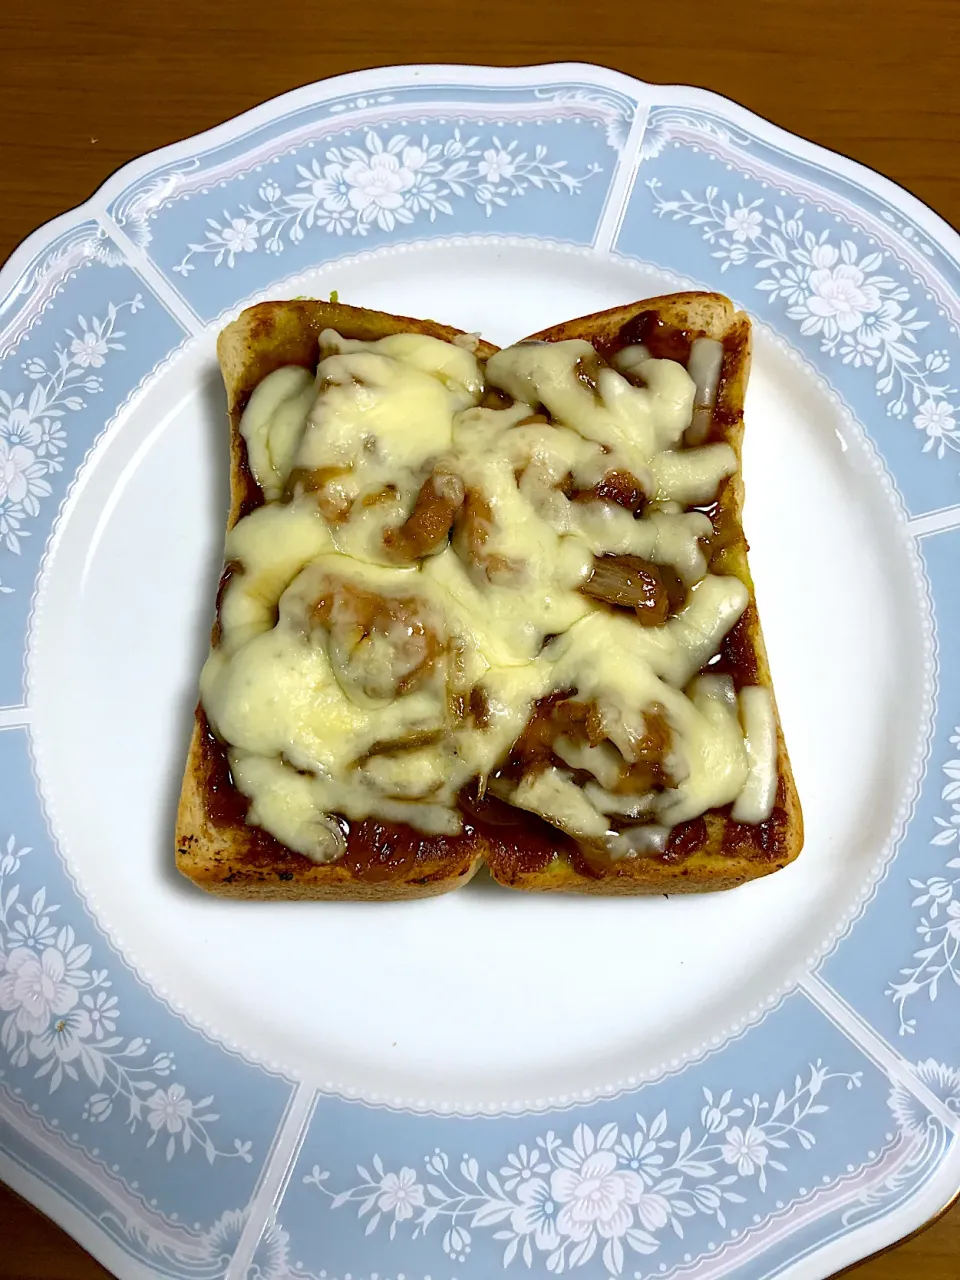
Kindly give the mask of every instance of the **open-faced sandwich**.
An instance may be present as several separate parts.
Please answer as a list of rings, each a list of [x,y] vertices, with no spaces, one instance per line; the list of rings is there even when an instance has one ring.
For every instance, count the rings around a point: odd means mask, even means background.
[[[720,294],[688,293],[656,298],[565,323],[502,350],[435,323],[307,299],[251,307],[220,335],[218,350],[229,402],[232,495],[223,572],[178,813],[176,844],[179,870],[208,891],[250,898],[408,898],[439,893],[465,883],[484,862],[497,881],[515,888],[621,894],[725,889],[783,867],[801,851],[803,822],[777,715],[746,558],[739,465],[750,348],[750,321]]]

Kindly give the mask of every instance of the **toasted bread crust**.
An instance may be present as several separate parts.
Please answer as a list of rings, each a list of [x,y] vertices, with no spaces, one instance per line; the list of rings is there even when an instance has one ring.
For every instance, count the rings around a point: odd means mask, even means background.
[[[774,812],[767,824],[738,824],[729,817],[729,810],[711,811],[674,831],[679,843],[695,847],[695,852],[678,857],[622,859],[600,877],[559,858],[541,870],[525,871],[493,849],[487,859],[491,875],[501,883],[517,889],[621,895],[712,891],[729,888],[782,868],[799,855],[803,842],[802,813],[780,723],[777,715],[779,780]],[[542,341],[584,338],[608,356],[637,339],[631,332],[639,317],[652,313],[669,327],[723,341],[725,350],[711,439],[729,443],[741,461],[743,433],[743,405],[751,358],[749,321],[724,295],[698,292],[668,295],[578,318],[531,336]],[[774,693],[747,558],[748,547],[742,528],[743,488],[740,468],[719,490],[716,519],[732,532],[711,567],[720,572],[738,576],[750,590],[750,604],[731,636],[731,647],[737,645],[731,672],[740,683],[760,684]]]
[[[383,867],[372,874],[391,873],[383,879],[362,878],[345,861],[320,865],[284,847],[268,833],[244,822],[245,804],[227,779],[216,777],[226,766],[224,751],[209,732],[202,708],[198,706],[187,758],[176,823],[176,857],[178,869],[201,888],[218,895],[252,899],[310,899],[401,900],[438,895],[467,882],[482,863],[486,843],[477,835],[451,840],[433,839],[404,840],[393,865],[389,856],[390,830],[382,827],[376,834]],[[282,302],[267,302],[247,309],[219,335],[217,351],[226,390],[230,432],[230,505],[226,531],[265,500],[248,464],[246,444],[239,428],[241,416],[255,387],[276,368],[299,364],[313,371],[319,359],[319,333],[329,327],[350,338],[373,341],[393,333],[417,332],[449,341],[463,332],[428,320],[418,320],[309,298]],[[237,803],[218,814],[212,800],[227,784]],[[492,354],[496,348],[481,342],[476,349],[482,358]]]
[[[484,861],[497,882],[515,889],[612,895],[697,892],[730,888],[783,867],[800,853],[804,836],[799,802],[778,718],[779,775],[776,807],[767,824],[735,824],[727,811],[711,811],[678,830],[663,858],[624,859],[598,872],[569,854],[552,858],[524,856],[522,837],[504,838],[493,828],[451,839],[422,837],[401,827],[394,836],[381,824],[374,824],[378,854],[375,880],[349,855],[337,863],[319,865],[286,848],[266,832],[244,822],[245,803],[230,783],[224,751],[209,731],[202,709],[198,707],[186,765],[176,825],[176,857],[179,870],[206,891],[240,898],[397,900],[436,895],[467,883]],[[419,332],[450,341],[462,332],[439,324],[315,300],[265,303],[248,309],[219,335],[218,354],[227,394],[230,429],[231,500],[227,529],[264,501],[251,471],[238,423],[251,394],[262,379],[282,365],[317,366],[319,332],[332,327],[346,337],[373,340],[396,332]],[[750,359],[750,323],[722,294],[688,293],[669,295],[582,317],[531,336],[548,342],[583,337],[607,355],[637,338],[629,336],[639,317],[652,313],[670,327],[722,340],[725,350],[712,439],[728,441],[740,459],[743,430],[742,410]],[[713,568],[740,577],[751,591],[751,603],[730,638],[730,670],[742,682],[772,686],[750,578],[741,520],[743,488],[739,470],[721,487],[715,519],[728,531]],[[476,350],[482,359],[497,349],[481,341]],[[573,844],[556,832],[555,845],[567,849]]]

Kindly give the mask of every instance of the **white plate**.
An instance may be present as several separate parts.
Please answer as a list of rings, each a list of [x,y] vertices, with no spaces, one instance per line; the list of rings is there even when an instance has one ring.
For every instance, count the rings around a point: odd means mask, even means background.
[[[956,610],[955,430],[946,354],[959,308],[956,236],[902,192],[703,93],[647,87],[595,68],[385,70],[311,87],[118,174],[90,206],[37,233],[4,269],[6,357],[0,375],[0,517],[2,597],[15,629],[5,735],[13,838],[0,872],[2,1033],[0,1099],[14,1123],[0,1171],[125,1277],[160,1264],[165,1275],[240,1274],[256,1249],[262,1275],[488,1274],[500,1266],[596,1274],[823,1275],[916,1225],[953,1194],[960,1051],[955,1021],[932,1016],[954,972],[951,856],[959,823],[945,721],[933,739],[934,767],[920,793],[934,722],[935,619]],[[560,900],[509,894],[481,878],[459,893],[410,904],[251,904],[207,899],[172,868],[172,820],[222,548],[227,452],[214,340],[221,325],[254,298],[313,294],[448,321],[503,343],[563,318],[689,285],[723,288],[757,316],[744,460],[752,570],[807,827],[806,851],[789,869],[728,894],[641,900]],[[917,540],[939,533],[925,569]],[[347,234],[376,246],[345,256]]]

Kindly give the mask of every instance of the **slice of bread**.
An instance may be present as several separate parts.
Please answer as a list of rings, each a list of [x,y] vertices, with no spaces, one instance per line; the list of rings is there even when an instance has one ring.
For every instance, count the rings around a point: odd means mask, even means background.
[[[247,802],[232,785],[226,755],[198,706],[184,777],[176,828],[177,865],[181,872],[209,892],[244,898],[361,899],[394,900],[439,894],[467,882],[484,861],[500,884],[524,890],[626,894],[692,892],[728,888],[779,869],[797,856],[802,845],[802,815],[778,721],[779,775],[775,808],[766,823],[735,823],[727,810],[714,810],[674,828],[665,854],[591,863],[576,842],[534,816],[514,809],[510,826],[468,824],[460,837],[427,837],[407,826],[371,821],[352,824],[342,860],[318,865],[245,820]],[[345,337],[370,340],[401,332],[422,333],[450,341],[462,332],[436,323],[313,300],[266,303],[247,310],[219,336],[218,354],[226,388],[230,428],[231,501],[227,529],[263,502],[263,495],[250,470],[239,421],[252,392],[265,376],[284,365],[317,366],[319,332],[331,327]],[[692,293],[666,296],[574,320],[532,336],[541,341],[586,338],[606,357],[665,326],[667,333],[717,338],[724,344],[724,359],[709,440],[728,442],[740,457],[743,428],[742,408],[750,360],[750,321],[720,294]],[[718,572],[738,575],[751,591],[750,605],[724,643],[719,666],[739,683],[772,687],[748,568],[741,519],[743,492],[739,471],[723,484],[714,508],[715,544],[711,566]],[[476,353],[484,359],[497,349],[479,341]]]
[[[571,840],[565,856],[547,862],[494,849],[486,856],[490,872],[500,883],[519,889],[621,894],[696,892],[729,888],[784,867],[801,853],[804,821],[778,715],[778,781],[775,805],[770,819],[760,824],[737,823],[731,819],[728,806],[674,827],[666,852],[659,857],[626,858],[599,868],[590,865]],[[658,321],[670,331],[717,339],[724,344],[723,365],[709,441],[726,441],[741,459],[743,434],[743,406],[751,358],[750,320],[723,295],[699,292],[667,295],[575,319],[532,335],[536,339],[552,342],[575,338],[588,340],[605,358],[642,339],[650,345]],[[750,590],[750,604],[723,643],[721,665],[710,669],[730,672],[736,684],[759,684],[774,692],[747,560],[748,547],[742,528],[743,484],[739,468],[720,488],[712,517],[719,547],[710,561],[713,571],[738,576]]]
[[[311,899],[398,900],[437,895],[467,882],[481,866],[486,844],[476,832],[455,837],[427,837],[403,825],[369,821],[353,825],[344,859],[320,865],[282,845],[268,832],[245,821],[247,802],[232,785],[225,750],[210,730],[202,708],[198,705],[186,765],[176,823],[177,868],[204,890],[226,896],[260,899]],[[464,332],[436,323],[310,299],[264,303],[250,308],[220,333],[217,349],[227,395],[230,457],[230,503],[227,531],[265,500],[248,464],[246,444],[239,430],[241,416],[256,386],[270,373],[283,366],[300,365],[313,371],[319,361],[319,334],[330,327],[349,339],[375,340],[391,334],[415,332],[449,341]],[[476,352],[483,358],[497,349],[480,341]]]

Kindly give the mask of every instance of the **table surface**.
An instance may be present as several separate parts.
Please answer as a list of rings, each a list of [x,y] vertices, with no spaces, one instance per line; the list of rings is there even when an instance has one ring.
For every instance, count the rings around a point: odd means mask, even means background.
[[[84,200],[105,178],[129,159],[209,127],[295,85],[367,66],[411,62],[518,64],[570,60],[598,62],[650,81],[692,83],[720,92],[790,130],[872,166],[909,189],[955,226],[960,222],[960,5],[953,0],[913,0],[909,6],[889,0],[807,0],[805,5],[766,0],[736,8],[700,0],[662,7],[552,0],[489,0],[479,9],[438,0],[371,0],[349,7],[349,21],[323,23],[324,9],[285,0],[200,5],[161,0],[109,5],[88,0],[36,0],[0,6],[0,46],[4,51],[0,88],[0,169],[4,176],[0,215],[0,262],[37,225]],[[0,1279],[91,1280],[108,1274],[55,1227],[0,1187]],[[927,1232],[857,1270],[858,1280],[955,1280],[960,1272],[960,1205]]]

